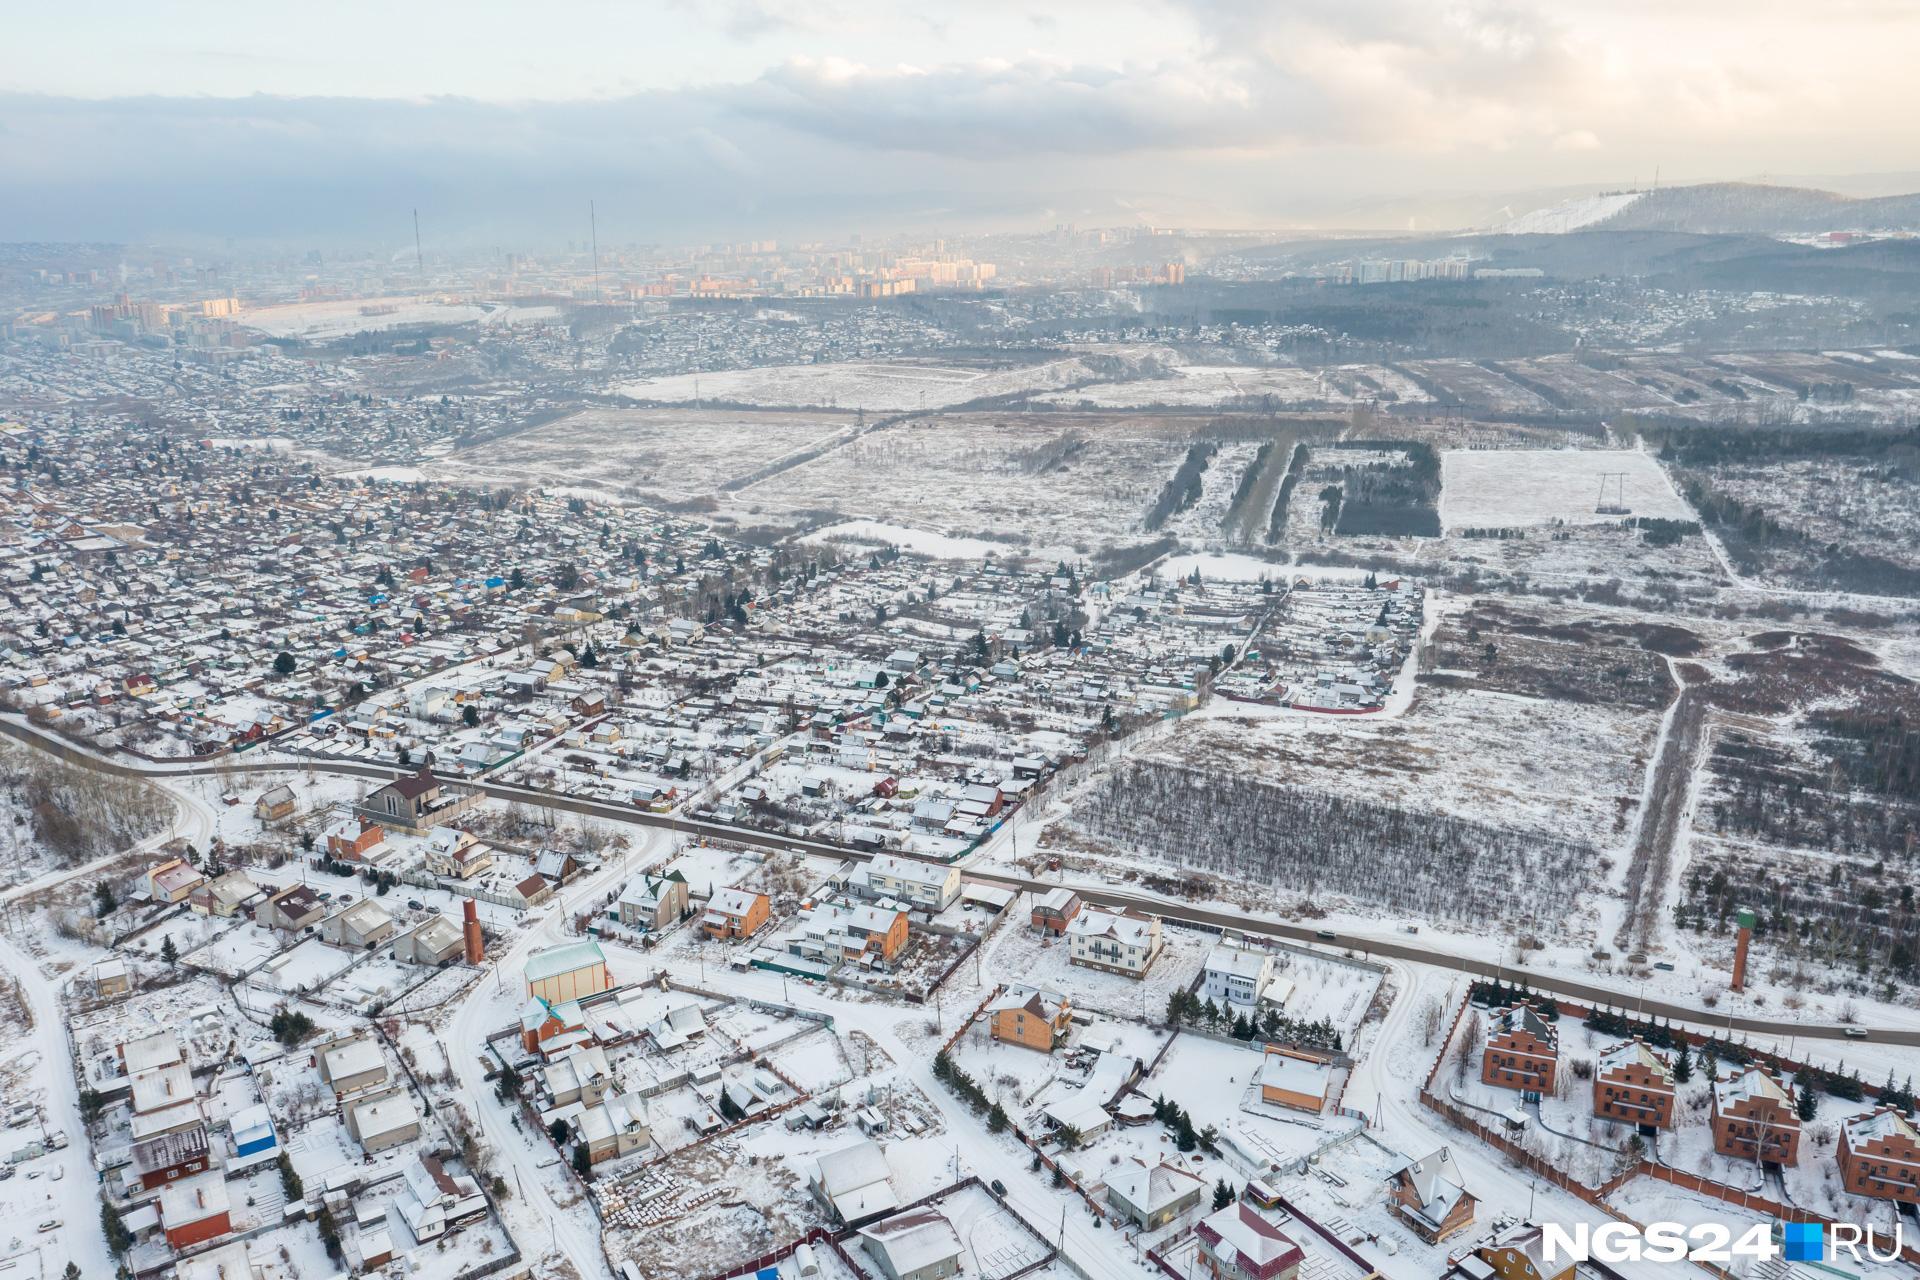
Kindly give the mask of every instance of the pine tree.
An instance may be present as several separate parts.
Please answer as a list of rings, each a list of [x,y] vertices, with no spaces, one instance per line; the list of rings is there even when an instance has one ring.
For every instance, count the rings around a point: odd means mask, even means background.
[[[1222,1179],[1217,1182],[1213,1192],[1212,1207],[1216,1211],[1225,1208],[1234,1202],[1235,1194],[1233,1189]]]
[[[179,957],[177,948],[170,934],[162,940],[161,958],[170,965],[177,963]]]
[[[1682,1043],[1674,1060],[1673,1065],[1675,1080],[1680,1083],[1686,1083],[1692,1078],[1693,1070],[1692,1060],[1688,1047]]]
[[[995,1133],[1003,1132],[1008,1127],[1008,1117],[1000,1103],[995,1101],[989,1111],[987,1118],[987,1126],[990,1132]]]

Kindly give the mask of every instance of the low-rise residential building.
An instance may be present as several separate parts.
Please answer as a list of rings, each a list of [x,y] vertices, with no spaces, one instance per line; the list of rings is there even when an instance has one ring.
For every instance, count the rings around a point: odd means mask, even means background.
[[[150,899],[156,903],[175,904],[185,901],[193,891],[205,882],[206,876],[182,858],[171,858],[153,865],[144,874]]]
[[[1068,925],[1081,909],[1083,904],[1077,892],[1067,887],[1056,887],[1035,898],[1030,912],[1030,924],[1035,931],[1045,936],[1062,936]]]
[[[960,896],[962,876],[959,868],[912,859],[882,852],[855,870],[848,885],[857,891],[874,898],[899,900],[915,908],[935,914],[951,905]]]
[[[161,1188],[157,1203],[159,1218],[167,1244],[179,1251],[231,1232],[230,1194],[222,1172],[210,1170],[191,1177],[168,1183]]]
[[[1715,1152],[1731,1158],[1796,1166],[1801,1130],[1792,1084],[1783,1082],[1759,1066],[1740,1068],[1713,1083],[1711,1121]]]
[[[184,1129],[160,1135],[134,1144],[130,1151],[132,1175],[142,1189],[148,1190],[207,1171],[213,1163],[205,1124],[197,1124]]]
[[[187,901],[190,910],[197,914],[226,919],[238,915],[245,905],[259,894],[260,890],[242,870],[234,869],[210,880],[203,880],[189,895]]]
[[[1210,949],[1203,966],[1202,997],[1223,1008],[1257,1006],[1273,976],[1274,958],[1271,952],[1223,942]]]
[[[327,909],[317,891],[304,884],[296,883],[269,895],[255,908],[254,917],[258,924],[283,932],[297,932],[320,923],[326,917]]]
[[[401,1087],[350,1103],[344,1108],[348,1132],[369,1155],[413,1140],[421,1135],[420,1112],[410,1093]]]
[[[1428,1243],[1438,1243],[1473,1225],[1477,1200],[1464,1188],[1464,1182],[1449,1149],[1443,1146],[1397,1171],[1389,1181],[1389,1196],[1394,1209],[1403,1221]]]
[[[1324,1110],[1331,1086],[1332,1066],[1328,1060],[1300,1051],[1269,1044],[1263,1056],[1258,1078],[1263,1102],[1315,1114]]]
[[[938,1280],[959,1274],[963,1250],[958,1234],[945,1214],[934,1208],[921,1208],[892,1216],[859,1232],[861,1246],[887,1280]]]
[[[465,942],[461,926],[442,914],[436,913],[427,919],[395,937],[393,952],[395,958],[404,962],[425,965],[437,965],[450,961],[461,954]]]
[[[683,875],[677,871],[670,871],[663,875],[644,874],[627,884],[619,896],[613,914],[619,922],[631,928],[654,930],[668,928],[689,912],[689,887]]]
[[[1893,1107],[1885,1106],[1843,1121],[1836,1157],[1844,1189],[1854,1194],[1920,1206],[1920,1132],[1906,1115]]]
[[[364,817],[350,814],[337,819],[326,831],[324,842],[328,856],[343,861],[368,861],[385,839],[385,830],[377,823]]]
[[[371,1036],[362,1034],[336,1041],[316,1051],[316,1063],[321,1078],[338,1099],[386,1084],[389,1077],[389,1068],[384,1054]]]
[[[1199,1258],[1207,1274],[1218,1280],[1293,1280],[1306,1257],[1300,1246],[1250,1204],[1242,1199],[1212,1213],[1195,1226]]]
[[[891,1171],[882,1148],[870,1140],[862,1140],[819,1156],[809,1180],[809,1188],[818,1203],[847,1226],[858,1226],[885,1216],[899,1207],[900,1202],[891,1182]]]
[[[716,889],[711,896],[702,918],[702,927],[709,936],[718,939],[738,940],[751,937],[768,922],[771,912],[768,894],[729,887]]]
[[[1118,912],[1089,907],[1079,912],[1069,923],[1066,931],[1070,946],[1070,963],[1136,978],[1143,978],[1162,949],[1161,920],[1129,908]]]
[[[321,922],[320,935],[323,940],[334,945],[357,950],[370,950],[390,940],[398,931],[392,915],[374,899],[364,898],[341,909]]]
[[[1106,1175],[1107,1203],[1144,1230],[1156,1230],[1198,1206],[1206,1185],[1197,1177],[1162,1161],[1149,1166],[1137,1160],[1124,1160]]]
[[[256,817],[263,821],[279,821],[292,816],[297,809],[297,799],[291,787],[284,783],[266,790],[256,801],[254,812]]]
[[[1519,1222],[1506,1227],[1475,1247],[1475,1253],[1499,1280],[1568,1280],[1576,1274],[1576,1263],[1565,1256],[1554,1262],[1547,1261],[1544,1233],[1541,1227],[1531,1222]]]
[[[471,833],[454,826],[441,826],[434,829],[427,839],[424,860],[427,870],[432,874],[464,880],[470,879],[491,869],[494,862],[492,850]]]
[[[430,1155],[422,1155],[413,1159],[403,1170],[404,1190],[395,1200],[395,1208],[416,1240],[425,1243],[439,1238],[463,1225],[484,1218],[488,1205],[476,1181],[467,1175],[449,1172],[440,1160]]]
[[[1010,986],[987,1005],[987,1016],[991,1039],[1050,1053],[1065,1035],[1071,1022],[1071,1004],[1065,996],[1024,986]]]
[[[1667,1058],[1636,1037],[1607,1048],[1598,1058],[1593,1082],[1592,1103],[1594,1115],[1603,1119],[1664,1129],[1673,1127],[1676,1083],[1673,1069]]]
[[[1491,1086],[1518,1090],[1528,1094],[1545,1094],[1553,1091],[1558,1056],[1556,1028],[1529,1004],[1521,1003],[1495,1013],[1488,1024],[1482,1049],[1481,1082]]]

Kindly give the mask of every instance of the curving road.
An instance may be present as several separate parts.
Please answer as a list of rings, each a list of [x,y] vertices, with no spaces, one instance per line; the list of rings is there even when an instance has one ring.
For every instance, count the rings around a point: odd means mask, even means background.
[[[1647,1016],[1775,1037],[1838,1039],[1863,1031],[1874,1041],[1920,1047],[1920,1029],[1812,1023],[1737,1015],[1648,998],[1595,983],[1493,962],[1380,933],[1334,932],[1190,904],[1176,899],[1100,886],[1073,886],[1084,901],[1100,906],[1131,907],[1172,921],[1288,941],[1314,943],[1382,958],[1423,963],[1475,976],[1493,977],[1585,1003],[1638,1009]],[[80,767],[119,776],[149,779],[180,777],[316,772],[386,781],[411,770],[364,761],[313,760],[239,760],[127,763],[79,746],[14,716],[0,717],[0,736],[10,737]],[[496,782],[477,780],[457,783],[497,799],[535,804],[585,816],[773,849],[865,862],[872,854],[818,840],[772,833]],[[969,869],[966,874],[975,881],[1025,892],[1039,892],[1058,887],[1060,882]]]

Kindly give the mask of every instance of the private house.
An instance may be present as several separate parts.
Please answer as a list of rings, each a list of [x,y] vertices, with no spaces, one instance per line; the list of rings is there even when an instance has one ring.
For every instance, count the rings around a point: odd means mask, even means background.
[[[318,896],[317,891],[304,884],[296,883],[269,896],[255,908],[254,919],[263,926],[283,932],[294,933],[318,924],[326,916],[326,905]]]
[[[1676,1085],[1672,1066],[1666,1058],[1636,1037],[1609,1048],[1599,1055],[1593,1082],[1593,1114],[1602,1119],[1666,1129],[1672,1127]]]
[[[1493,1014],[1485,1034],[1480,1079],[1483,1084],[1537,1095],[1553,1091],[1557,1065],[1557,1030],[1528,1004],[1522,1003]]]
[[[710,898],[702,919],[702,927],[711,938],[735,940],[749,938],[767,923],[770,917],[770,902],[767,894],[730,887],[716,889]]]
[[[1010,986],[990,1003],[987,1010],[990,1035],[992,1039],[1018,1045],[1050,1054],[1067,1032],[1071,1021],[1071,1006],[1067,997],[1022,986]]]
[[[508,896],[516,900],[525,910],[540,905],[552,899],[555,891],[552,883],[537,874],[528,876],[513,886]]]
[[[325,848],[330,857],[343,861],[370,861],[369,854],[381,845],[385,838],[385,830],[375,822],[356,815],[346,815],[336,821],[325,833]]]
[[[820,903],[804,911],[785,939],[785,948],[789,953],[834,964],[891,964],[904,952],[910,937],[908,913],[898,907],[869,904]]]
[[[450,792],[424,763],[416,773],[398,778],[368,794],[357,809],[358,815],[382,825],[420,834],[459,816],[479,802],[480,794],[476,792],[460,795]]]
[[[453,1174],[433,1155],[420,1155],[403,1170],[404,1190],[395,1198],[394,1207],[416,1240],[424,1243],[437,1239],[451,1231],[486,1216],[487,1203],[476,1181],[463,1174]]]
[[[535,872],[557,887],[566,884],[584,868],[584,864],[573,854],[557,850],[548,849],[540,851],[535,862]]]
[[[460,956],[464,947],[464,935],[461,927],[443,914],[436,913],[425,921],[397,937],[394,942],[393,954],[397,960],[420,965],[439,965]]]
[[[535,996],[530,998],[521,1013],[521,1034],[523,1047],[526,1051],[547,1054],[588,1038],[584,1013],[577,1001],[566,1001],[556,1005],[541,997]]]
[[[638,1093],[629,1092],[606,1097],[595,1104],[583,1107],[573,1126],[578,1139],[587,1146],[590,1162],[595,1163],[630,1154],[647,1146],[652,1138],[645,1101]]]
[[[257,896],[261,891],[243,871],[236,869],[224,873],[215,879],[204,881],[191,892],[187,900],[189,909],[197,914],[225,919],[232,918],[240,913],[244,905]]]
[[[870,1140],[863,1140],[819,1156],[808,1183],[809,1189],[819,1204],[845,1225],[856,1227],[882,1217],[898,1208],[899,1201],[891,1182],[891,1172],[882,1149]]]
[[[266,791],[256,800],[255,815],[259,820],[269,822],[280,821],[290,817],[298,810],[297,798],[289,785],[281,784]]]
[[[1229,1009],[1235,1006],[1250,1008],[1258,1005],[1273,977],[1274,957],[1272,953],[1222,942],[1211,948],[1204,962],[1202,996],[1220,1008]]]
[[[1389,1181],[1389,1196],[1393,1209],[1412,1230],[1430,1244],[1436,1244],[1470,1227],[1474,1221],[1477,1200],[1465,1190],[1463,1180],[1448,1148],[1444,1146],[1399,1170]]]
[[[212,1166],[208,1136],[204,1123],[135,1143],[131,1149],[131,1179],[136,1181],[141,1189],[148,1190],[204,1172]]]
[[[886,1280],[940,1280],[959,1274],[963,1250],[960,1239],[949,1219],[937,1209],[921,1208],[893,1216],[859,1232],[861,1246]]]
[[[369,1036],[355,1036],[334,1043],[319,1050],[316,1055],[316,1063],[321,1079],[334,1093],[336,1100],[385,1084],[389,1078],[389,1069],[385,1058],[378,1045]]]
[[[1295,1280],[1305,1257],[1302,1248],[1243,1199],[1210,1214],[1195,1226],[1199,1260],[1208,1274],[1218,1280]]]
[[[1543,1229],[1531,1222],[1519,1222],[1502,1229],[1475,1247],[1475,1254],[1496,1280],[1571,1280],[1576,1270],[1575,1262],[1565,1259],[1550,1263],[1546,1259]]]
[[[1263,1055],[1258,1078],[1262,1102],[1318,1115],[1324,1109],[1331,1085],[1332,1065],[1325,1059],[1300,1051],[1269,1045]]]
[[[451,826],[436,827],[427,840],[424,859],[426,868],[431,874],[465,880],[489,870],[493,865],[492,851],[467,830]]]
[[[368,1156],[419,1137],[421,1130],[419,1110],[412,1097],[405,1089],[397,1087],[377,1095],[351,1103],[344,1110],[348,1131]]]
[[[683,875],[677,871],[670,871],[663,876],[644,874],[630,883],[622,890],[612,914],[622,925],[650,931],[667,928],[689,912],[689,888]]]
[[[543,1087],[553,1107],[565,1107],[574,1104],[597,1105],[617,1084],[604,1049],[597,1044],[577,1043],[550,1060],[540,1071]]]
[[[1069,961],[1074,964],[1120,974],[1135,979],[1143,978],[1162,948],[1161,920],[1129,908],[1117,913],[1087,906],[1069,922],[1066,932],[1070,947]]]
[[[197,869],[183,859],[173,858],[155,864],[148,869],[144,877],[150,899],[155,903],[177,904],[186,900],[206,879]]]
[[[1796,1166],[1801,1127],[1792,1087],[1758,1066],[1749,1066],[1713,1083],[1711,1121],[1715,1152],[1731,1158]]]
[[[1869,1113],[1849,1118],[1842,1125],[1836,1158],[1845,1190],[1854,1194],[1920,1206],[1920,1133],[1906,1115],[1895,1108],[1882,1106]]]
[[[949,906],[960,896],[962,876],[958,868],[884,853],[877,854],[849,877],[849,887],[867,897],[895,899],[935,915]]]
[[[167,1244],[177,1252],[231,1232],[229,1191],[222,1172],[210,1170],[192,1177],[168,1183],[161,1188],[157,1203],[159,1218]]]
[[[1037,897],[1032,906],[1030,919],[1031,927],[1044,936],[1062,936],[1073,918],[1079,913],[1083,905],[1076,891],[1063,887],[1056,887]]]
[[[117,957],[110,957],[96,963],[91,972],[94,994],[97,998],[109,999],[128,994],[131,989],[131,978],[125,962]]]
[[[610,990],[614,984],[599,943],[589,939],[537,952],[528,958],[524,971],[528,995],[555,1004],[576,1000]]]
[[[398,930],[394,920],[384,907],[371,898],[364,898],[326,917],[320,925],[320,938],[330,944],[354,950],[370,950],[390,940]]]
[[[1108,1204],[1144,1230],[1156,1230],[1198,1206],[1206,1186],[1199,1178],[1164,1162],[1148,1166],[1135,1159],[1123,1161],[1107,1174],[1106,1195]]]

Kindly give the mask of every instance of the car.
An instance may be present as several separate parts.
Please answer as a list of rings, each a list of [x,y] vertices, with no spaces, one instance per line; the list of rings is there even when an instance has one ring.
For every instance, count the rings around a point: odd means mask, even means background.
[[[331,891],[323,891],[318,894],[319,900],[324,902],[332,899],[333,895]]]
[[[408,900],[407,905],[409,909],[416,911],[422,911],[426,910],[425,904],[418,900]]]
[[[1337,936],[1335,932],[1330,930],[1323,929],[1316,931],[1315,936],[1318,939],[1324,941],[1333,941],[1337,940]]]
[[[990,1181],[990,1186],[995,1194],[1004,1197],[1006,1194],[1006,1189],[1002,1181],[996,1178]]]
[[[1869,1033],[1866,1029],[1858,1027],[1847,1027],[1843,1029],[1843,1034],[1846,1038],[1860,1040],[1869,1038]]]
[[[61,1220],[57,1219],[49,1219],[40,1223],[36,1229],[41,1233],[49,1233],[59,1229],[63,1224]]]

